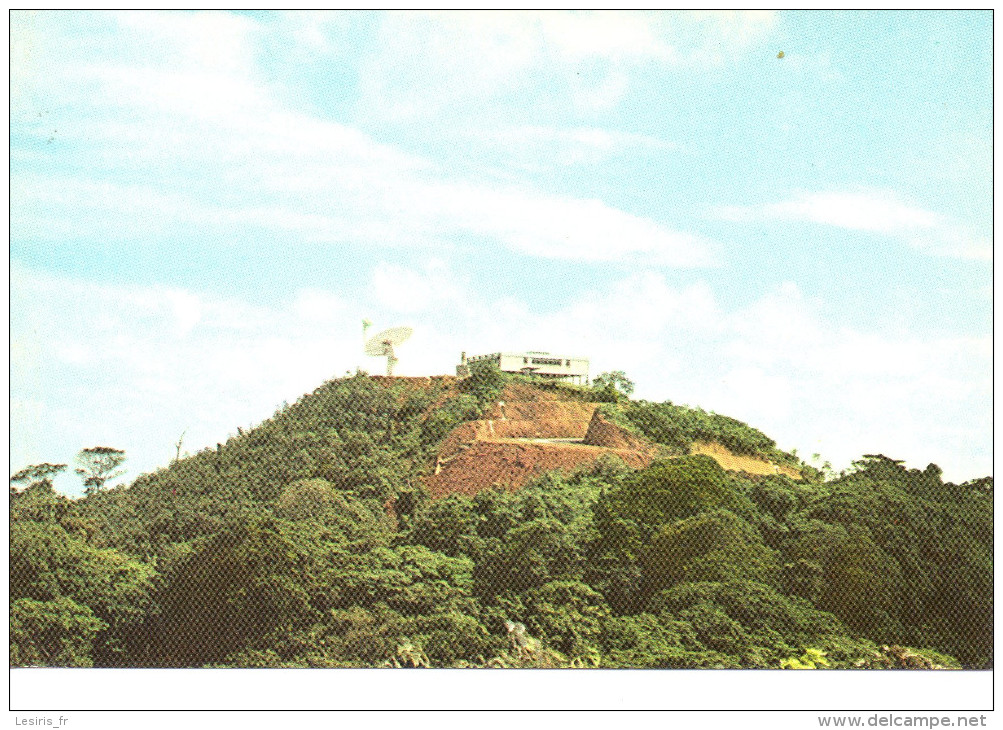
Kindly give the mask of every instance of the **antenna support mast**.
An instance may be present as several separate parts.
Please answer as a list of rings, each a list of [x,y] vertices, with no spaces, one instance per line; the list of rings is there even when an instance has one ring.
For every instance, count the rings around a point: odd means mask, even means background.
[[[387,376],[392,377],[394,367],[399,360],[396,356],[394,348],[407,340],[411,335],[413,331],[410,327],[394,327],[378,333],[365,342],[365,355],[387,358]]]

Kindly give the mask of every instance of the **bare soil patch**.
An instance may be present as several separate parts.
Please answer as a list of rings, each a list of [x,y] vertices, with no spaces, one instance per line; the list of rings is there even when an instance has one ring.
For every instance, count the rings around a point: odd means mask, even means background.
[[[784,474],[795,479],[802,479],[800,471],[784,465],[776,465],[767,460],[751,456],[734,453],[722,445],[711,442],[698,442],[693,443],[690,450],[690,454],[706,454],[715,459],[725,470],[741,472],[757,475]]]
[[[650,462],[650,457],[630,449],[614,449],[570,443],[541,443],[500,439],[474,441],[440,468],[439,472],[426,478],[426,486],[433,497],[437,498],[453,493],[472,495],[484,489],[499,486],[512,490],[522,487],[534,477],[544,472],[557,469],[567,472],[592,463],[605,454],[615,454],[632,468],[642,468]]]
[[[440,447],[433,473],[425,478],[425,486],[434,498],[454,493],[472,495],[484,489],[500,486],[512,490],[518,489],[543,472],[553,470],[571,471],[593,463],[604,455],[616,455],[632,468],[644,468],[655,458],[659,451],[657,445],[609,421],[596,411],[597,404],[561,399],[557,393],[541,390],[525,384],[509,384],[501,399],[490,408],[483,419],[460,424],[445,438]],[[760,475],[782,473],[800,479],[800,473],[788,467],[774,465],[767,460],[736,454],[716,443],[696,442],[690,452],[707,454],[719,462],[724,469]]]

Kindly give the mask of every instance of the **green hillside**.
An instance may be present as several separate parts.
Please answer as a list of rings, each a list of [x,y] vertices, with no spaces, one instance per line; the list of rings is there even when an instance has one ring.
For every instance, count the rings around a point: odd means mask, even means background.
[[[848,473],[827,479],[813,470],[803,482],[780,475],[756,477],[726,472],[709,456],[685,454],[694,439],[716,440],[734,451],[795,464],[763,433],[733,419],[679,406],[632,401],[610,388],[558,388],[569,398],[604,401],[611,418],[679,454],[634,472],[612,458],[570,475],[544,474],[516,493],[492,490],[431,500],[421,487],[439,443],[456,424],[478,417],[506,384],[501,373],[484,370],[471,379],[389,380],[359,375],[328,382],[258,426],[119,488],[96,487],[78,501],[54,493],[47,464],[14,476],[11,491],[11,666],[292,667],[433,666],[648,667],[992,667],[992,478],[957,485],[943,482],[937,466],[911,470],[882,455],[863,456]]]

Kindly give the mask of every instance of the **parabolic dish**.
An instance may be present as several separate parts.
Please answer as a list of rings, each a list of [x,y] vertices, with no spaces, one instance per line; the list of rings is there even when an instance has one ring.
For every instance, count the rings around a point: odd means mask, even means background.
[[[412,335],[413,329],[402,325],[401,327],[394,327],[380,332],[368,339],[365,346],[365,354],[372,356],[383,356],[388,355],[387,346],[392,347],[403,343]]]

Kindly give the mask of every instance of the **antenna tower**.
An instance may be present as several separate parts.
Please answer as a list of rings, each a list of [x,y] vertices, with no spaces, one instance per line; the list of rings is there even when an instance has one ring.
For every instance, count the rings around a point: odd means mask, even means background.
[[[413,331],[410,327],[403,326],[401,327],[394,327],[380,332],[368,339],[365,343],[364,351],[366,355],[387,358],[387,376],[392,377],[394,367],[398,361],[394,348],[404,343],[411,335]]]

